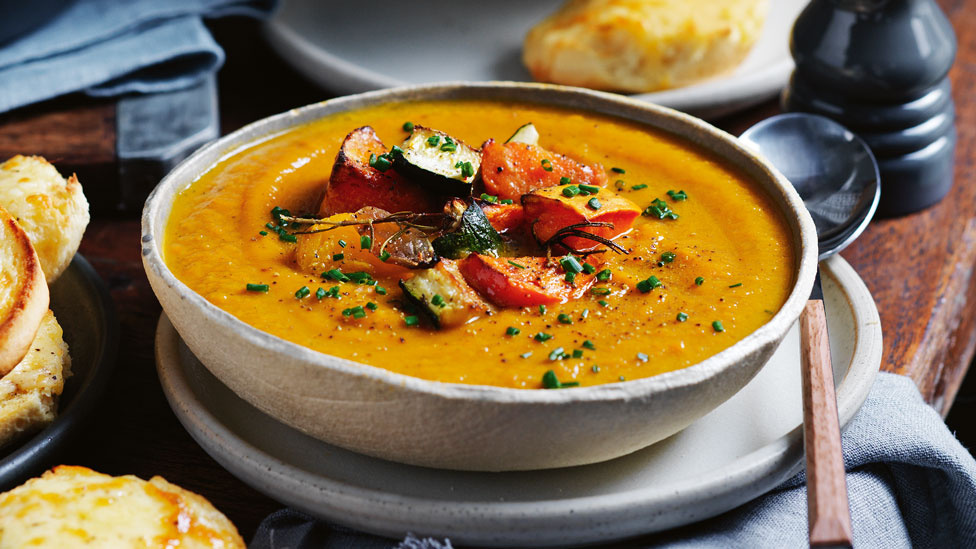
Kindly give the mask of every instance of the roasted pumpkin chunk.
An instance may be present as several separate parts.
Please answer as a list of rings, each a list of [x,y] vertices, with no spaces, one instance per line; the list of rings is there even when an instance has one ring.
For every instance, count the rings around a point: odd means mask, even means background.
[[[408,211],[419,212],[430,212],[439,210],[443,201],[420,185],[407,179],[394,170],[385,146],[370,126],[364,126],[350,132],[346,137],[337,155],[318,214],[323,217],[338,213],[353,212],[369,205],[392,212]]]
[[[483,207],[483,211],[489,222],[496,231],[500,233],[514,233],[520,231],[523,227],[525,220],[524,211],[521,204],[516,203],[514,204],[492,204]]]
[[[534,257],[499,258],[476,254],[472,254],[460,262],[460,270],[468,284],[497,306],[513,308],[566,302],[581,297],[594,282],[595,276],[582,271],[583,260],[574,258],[575,265],[564,266],[558,258]]]
[[[607,175],[599,164],[589,166],[573,159],[547,150],[537,145],[516,142],[500,143],[490,140],[483,145],[482,154],[481,174],[485,191],[502,199],[516,200],[522,195],[537,189],[555,186],[566,180],[573,184],[582,184],[603,187],[607,182]]]
[[[580,226],[572,229],[607,239],[612,239],[630,229],[642,211],[636,204],[606,189],[593,186],[566,185],[536,190],[521,197],[525,218],[530,221],[533,235],[541,245],[551,241],[561,230],[566,237],[557,239],[564,249],[580,252],[592,250],[605,245],[598,241],[568,234],[569,227],[589,223],[607,223],[613,226]]]

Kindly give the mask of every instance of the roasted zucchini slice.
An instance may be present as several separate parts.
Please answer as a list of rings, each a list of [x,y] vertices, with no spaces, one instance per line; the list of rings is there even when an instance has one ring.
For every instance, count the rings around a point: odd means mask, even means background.
[[[538,145],[539,134],[534,125],[530,122],[518,128],[514,134],[504,142],[507,143],[521,143],[533,145]]]
[[[454,230],[435,239],[432,244],[435,252],[440,256],[455,259],[460,259],[473,252],[494,256],[498,256],[498,250],[502,243],[501,237],[491,224],[480,205],[472,199],[460,217],[459,222]]]
[[[471,195],[472,188],[480,173],[481,152],[442,132],[421,126],[414,126],[413,132],[400,146],[393,149],[394,167],[399,173],[439,194],[453,196],[466,197]]]
[[[491,314],[492,308],[469,286],[460,273],[456,262],[448,259],[442,259],[432,268],[420,271],[414,276],[406,280],[400,280],[399,284],[406,297],[428,316],[438,328],[444,328],[461,325],[476,319],[483,315]]]

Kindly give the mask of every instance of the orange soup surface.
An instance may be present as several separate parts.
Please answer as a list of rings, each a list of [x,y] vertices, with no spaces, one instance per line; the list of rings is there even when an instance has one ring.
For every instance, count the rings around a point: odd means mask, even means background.
[[[327,354],[428,380],[531,389],[544,388],[543,378],[550,369],[560,384],[594,385],[643,378],[693,365],[734,344],[767,322],[784,303],[794,281],[796,261],[789,230],[773,201],[742,173],[686,141],[616,118],[538,105],[469,101],[397,103],[337,114],[254,143],[219,162],[177,196],[165,233],[164,254],[167,265],[179,279],[219,308],[264,331]],[[300,266],[295,257],[303,235],[283,239],[274,229],[273,207],[313,216],[318,212],[338,150],[348,132],[368,124],[388,148],[404,141],[406,121],[442,131],[476,148],[490,138],[502,143],[517,128],[531,121],[539,131],[538,145],[586,164],[602,166],[609,180],[599,200],[612,192],[643,208],[663,202],[675,216],[642,215],[615,242],[629,253],[601,252],[598,271],[608,271],[579,298],[540,307],[497,307],[492,313],[462,325],[439,329],[407,302],[397,282],[413,273],[394,265],[363,262],[359,239],[329,237],[330,248],[317,250],[315,272]],[[342,273],[367,271],[374,283],[335,280],[320,275],[332,268]],[[357,236],[352,227],[342,227],[343,234]]]

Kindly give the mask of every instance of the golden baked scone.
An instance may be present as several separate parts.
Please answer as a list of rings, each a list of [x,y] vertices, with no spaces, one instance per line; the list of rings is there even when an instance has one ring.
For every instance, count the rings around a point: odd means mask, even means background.
[[[31,547],[67,548],[72,547],[167,548],[193,549],[202,548],[245,548],[244,543],[233,524],[204,498],[170,483],[157,475],[148,482],[131,475],[114,477],[96,472],[84,467],[61,465],[0,496],[0,549]]]
[[[49,163],[42,157],[16,155],[0,165],[0,205],[7,209],[18,221],[29,236],[36,250],[48,282],[52,283],[68,265],[77,250],[89,220],[88,204],[80,184],[74,175],[66,179]]]
[[[0,449],[9,442],[35,431],[51,423],[56,415],[58,398],[62,392],[65,378],[70,374],[70,358],[67,345],[64,341],[62,329],[51,311],[47,311],[27,354],[8,374],[0,378]]]
[[[734,68],[744,59],[761,33],[767,10],[768,0],[570,0],[562,8],[530,30],[524,41],[523,60],[535,80],[614,91],[643,92],[682,86]]]
[[[0,207],[0,377],[15,367],[25,355],[36,334],[49,303],[48,287],[38,258],[28,236],[22,228],[6,210]]]

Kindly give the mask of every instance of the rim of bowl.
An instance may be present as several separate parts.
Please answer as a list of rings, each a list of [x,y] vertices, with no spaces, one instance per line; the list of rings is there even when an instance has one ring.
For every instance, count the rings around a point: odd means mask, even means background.
[[[696,117],[665,107],[606,92],[549,84],[498,81],[494,82],[445,82],[398,87],[334,98],[276,114],[251,123],[198,149],[166,175],[147,198],[142,215],[142,252],[144,267],[202,312],[208,321],[230,328],[260,345],[304,362],[429,395],[451,398],[473,398],[488,402],[559,403],[647,398],[657,393],[700,383],[735,365],[739,359],[782,336],[798,317],[809,296],[817,266],[817,242],[815,226],[799,195],[786,178],[765,159],[745,147],[737,138]],[[178,279],[164,263],[157,234],[163,235],[175,195],[195,182],[200,176],[225,159],[293,128],[330,115],[391,102],[453,100],[468,99],[541,104],[620,118],[674,136],[721,158],[757,181],[765,177],[773,184],[758,183],[777,203],[798,244],[794,285],[786,301],[769,321],[734,344],[700,362],[684,368],[644,378],[559,391],[536,390],[435,381],[402,374],[374,366],[322,353],[267,333],[218,308]],[[162,226],[153,226],[158,217]]]

